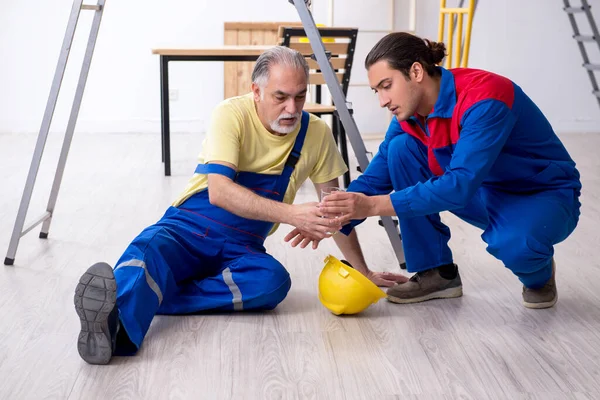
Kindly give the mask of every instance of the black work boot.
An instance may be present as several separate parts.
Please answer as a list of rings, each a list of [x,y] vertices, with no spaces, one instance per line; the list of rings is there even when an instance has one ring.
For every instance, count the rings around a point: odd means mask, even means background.
[[[119,328],[118,308],[116,306],[116,283],[112,267],[105,263],[95,263],[81,277],[76,288],[74,299],[75,308],[81,321],[81,330],[78,337],[78,350],[81,357],[89,364],[108,364],[112,357],[115,350],[117,335]]]

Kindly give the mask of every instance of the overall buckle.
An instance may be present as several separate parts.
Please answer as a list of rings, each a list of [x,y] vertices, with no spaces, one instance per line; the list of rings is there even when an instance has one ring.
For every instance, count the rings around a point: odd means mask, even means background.
[[[293,151],[292,151],[288,157],[288,158],[286,161],[285,166],[290,166],[288,167],[294,168],[298,161],[300,156],[300,154]]]

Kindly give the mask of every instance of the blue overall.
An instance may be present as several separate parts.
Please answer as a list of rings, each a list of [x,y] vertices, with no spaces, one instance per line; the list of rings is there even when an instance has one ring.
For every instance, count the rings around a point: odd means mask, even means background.
[[[142,231],[129,246],[119,260],[114,270],[117,286],[117,303],[121,325],[136,350],[140,347],[155,314],[183,314],[207,311],[269,310],[275,308],[286,296],[291,286],[290,276],[284,266],[265,251],[263,244],[273,226],[271,222],[246,219],[210,204],[207,189],[192,196],[178,207],[170,207],[158,222]],[[215,173],[227,176],[239,184],[271,200],[282,201],[292,173],[299,158],[308,127],[309,113],[303,112],[301,127],[281,175],[268,175],[242,171],[237,173],[228,167],[212,164],[199,164],[195,172],[204,174]]]
[[[515,274],[526,287],[535,288],[542,286],[551,277],[554,245],[566,239],[576,227],[580,213],[580,194],[581,184],[575,164],[540,110],[518,86],[509,80],[480,70],[458,69],[450,71],[440,67],[442,77],[439,97],[431,114],[425,118],[415,116],[403,122],[392,120],[384,141],[363,175],[350,184],[348,191],[374,195],[388,194],[399,220],[408,272],[417,272],[452,263],[453,257],[449,247],[450,229],[440,221],[439,212],[448,211],[469,223],[483,230],[482,238],[488,245],[487,250]],[[347,235],[361,220],[354,220],[341,230]]]

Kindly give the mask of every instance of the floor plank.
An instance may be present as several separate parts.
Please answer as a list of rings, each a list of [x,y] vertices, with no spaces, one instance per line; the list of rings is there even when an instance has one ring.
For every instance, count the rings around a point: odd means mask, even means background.
[[[442,217],[452,230],[451,246],[465,286],[463,298],[402,306],[382,300],[357,316],[334,317],[317,299],[318,276],[326,254],[341,255],[331,240],[323,243],[317,251],[293,249],[281,239],[291,228],[285,225],[267,241],[267,249],[287,267],[293,279],[292,291],[276,310],[264,313],[216,314],[179,317],[157,316],[137,357],[116,358],[109,367],[88,366],[77,356],[76,344],[79,322],[71,303],[78,276],[94,261],[114,263],[127,244],[141,229],[159,219],[168,205],[184,186],[194,165],[201,136],[173,134],[173,177],[163,177],[158,136],[131,134],[100,135],[88,134],[75,137],[48,240],[39,240],[36,229],[22,238],[14,267],[0,267],[0,398],[23,399],[239,399],[578,399],[600,399],[600,296],[596,287],[600,277],[598,252],[600,212],[600,159],[591,151],[600,147],[600,135],[568,135],[563,139],[579,165],[584,184],[580,224],[572,236],[556,247],[559,304],[551,310],[527,310],[521,304],[521,286],[513,274],[487,253],[479,230],[444,212]],[[0,135],[0,249],[6,251],[35,143],[35,135]],[[367,261],[375,270],[400,271],[384,232],[372,218],[358,228]],[[51,134],[28,218],[39,215],[45,208],[60,145],[60,137]],[[301,189],[297,201],[313,201],[315,191],[309,184]],[[377,143],[366,142],[367,148],[376,149]]]

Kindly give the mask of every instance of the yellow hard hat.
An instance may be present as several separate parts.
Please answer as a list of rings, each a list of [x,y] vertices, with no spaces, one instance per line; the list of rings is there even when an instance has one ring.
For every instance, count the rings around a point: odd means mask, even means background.
[[[346,314],[355,314],[364,310],[372,304],[376,303],[379,299],[387,297],[385,292],[378,287],[365,276],[353,268],[343,263],[334,256],[330,255],[324,259],[325,265],[319,277],[319,298],[322,304],[335,315]]]

